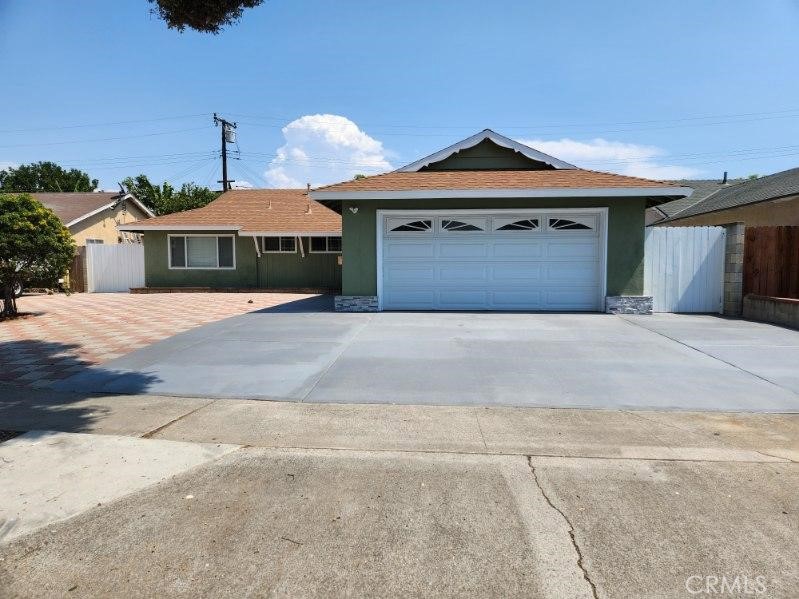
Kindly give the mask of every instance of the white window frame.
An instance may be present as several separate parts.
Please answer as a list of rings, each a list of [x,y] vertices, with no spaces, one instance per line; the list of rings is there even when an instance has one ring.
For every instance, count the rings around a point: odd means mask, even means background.
[[[168,266],[169,270],[236,270],[236,248],[235,235],[199,234],[168,234],[167,249]],[[187,245],[187,241],[184,240],[184,260],[186,266],[172,266],[171,239],[174,237],[180,237],[184,238],[195,237],[204,237],[217,239],[217,243],[216,260],[217,266],[199,267],[194,267],[188,266]],[[233,266],[219,266],[219,255],[218,238],[227,237],[232,239],[232,243],[233,253],[232,251],[233,262]]]
[[[323,237],[314,237],[310,238],[309,245],[309,253],[320,254],[340,254],[342,253],[341,249],[337,250],[330,250],[329,247],[330,243],[329,239],[335,238],[339,239],[341,244],[342,236],[327,236]],[[313,250],[313,239],[320,239],[318,238],[325,239],[325,250]]]
[[[296,254],[298,246],[297,237],[289,235],[284,235],[280,236],[261,236],[261,252],[268,254]],[[278,238],[278,250],[267,250],[265,244],[265,240],[267,237]],[[281,243],[280,239],[284,239],[282,238],[293,239],[294,249],[290,251],[285,251],[280,249]]]

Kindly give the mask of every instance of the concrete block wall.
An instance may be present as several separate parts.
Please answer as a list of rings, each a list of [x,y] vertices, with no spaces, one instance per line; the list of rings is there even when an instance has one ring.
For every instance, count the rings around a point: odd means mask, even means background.
[[[743,316],[748,319],[771,323],[794,328],[799,329],[799,299],[778,298],[759,296],[750,294],[745,297],[743,307]]]
[[[726,232],[724,274],[723,314],[730,316],[741,316],[743,309],[743,277],[745,234],[745,223],[734,223],[725,226]]]

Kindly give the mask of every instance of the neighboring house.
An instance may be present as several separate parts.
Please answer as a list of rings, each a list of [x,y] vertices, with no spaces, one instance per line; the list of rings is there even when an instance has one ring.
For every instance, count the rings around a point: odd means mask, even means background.
[[[85,193],[32,193],[31,195],[48,208],[54,211],[71,233],[76,244],[79,248],[89,243],[115,244],[138,240],[133,237],[122,234],[116,229],[118,225],[150,218],[155,216],[149,209],[131,194],[108,192],[89,192]]]
[[[687,196],[691,190],[677,185],[581,169],[489,130],[484,131],[393,172],[322,187],[311,191],[311,197],[342,215],[343,239],[342,295],[336,298],[336,309],[350,311],[390,309],[406,310],[606,310],[651,311],[651,298],[643,297],[645,210],[654,204]]]
[[[142,233],[145,252],[145,285],[149,288],[172,288],[176,287],[294,289],[339,290],[341,282],[341,217],[333,211],[311,200],[305,190],[297,189],[230,190],[206,206],[118,227],[120,231]]]
[[[747,179],[726,180],[726,172],[724,180],[674,180],[669,182],[683,187],[687,187],[693,190],[690,196],[664,203],[648,208],[646,212],[646,225],[650,226],[671,217],[680,212],[698,203],[713,194],[728,187],[742,182]]]
[[[738,181],[731,185],[721,185],[712,193],[701,195],[696,202],[692,195],[684,205],[681,199],[657,206],[655,210],[662,212],[666,217],[650,223],[659,226],[697,226],[720,225],[741,222],[748,226],[772,226],[799,225],[799,167],[755,179]],[[694,187],[691,181],[685,181],[685,186]]]

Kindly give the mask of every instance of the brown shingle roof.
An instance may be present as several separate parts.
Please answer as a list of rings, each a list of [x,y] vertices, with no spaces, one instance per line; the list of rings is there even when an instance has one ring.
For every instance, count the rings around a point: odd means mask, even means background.
[[[227,191],[205,207],[162,216],[127,225],[124,229],[145,231],[152,228],[169,226],[178,229],[182,226],[193,227],[236,227],[242,232],[281,233],[339,233],[341,229],[341,216],[311,199],[309,213],[309,197],[304,189],[255,189]]]
[[[561,169],[559,170],[541,170],[515,171],[501,170],[393,172],[321,187],[314,190],[320,192],[345,192],[394,191],[468,189],[596,188],[639,188],[643,187],[664,188],[673,184],[640,178],[581,169]]]
[[[32,193],[31,195],[48,208],[54,211],[64,224],[71,222],[111,203],[121,196],[116,192],[93,192],[89,193]]]

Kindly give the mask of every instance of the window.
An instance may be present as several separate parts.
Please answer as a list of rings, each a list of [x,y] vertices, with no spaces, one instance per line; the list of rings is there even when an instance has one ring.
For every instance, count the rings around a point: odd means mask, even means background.
[[[549,228],[557,230],[590,230],[592,227],[582,223],[567,219],[553,218],[549,218]]]
[[[86,239],[85,242],[87,245],[90,244],[102,244],[105,242],[101,239],[95,239],[91,238],[93,239]]]
[[[341,237],[312,237],[310,240],[310,253],[341,253]]]
[[[296,253],[296,237],[262,237],[262,244],[263,252],[268,253]]]
[[[471,222],[465,222],[458,220],[443,219],[441,222],[442,229],[448,231],[483,231],[483,228]]]
[[[539,220],[535,217],[530,219],[517,220],[500,226],[495,230],[502,231],[524,231],[535,230],[539,228]]]
[[[417,220],[413,221],[407,222],[391,228],[391,232],[421,232],[430,231],[432,228],[432,220]]]
[[[174,269],[184,268],[193,269],[235,269],[234,241],[233,236],[191,235],[181,236],[169,235],[169,268]]]

